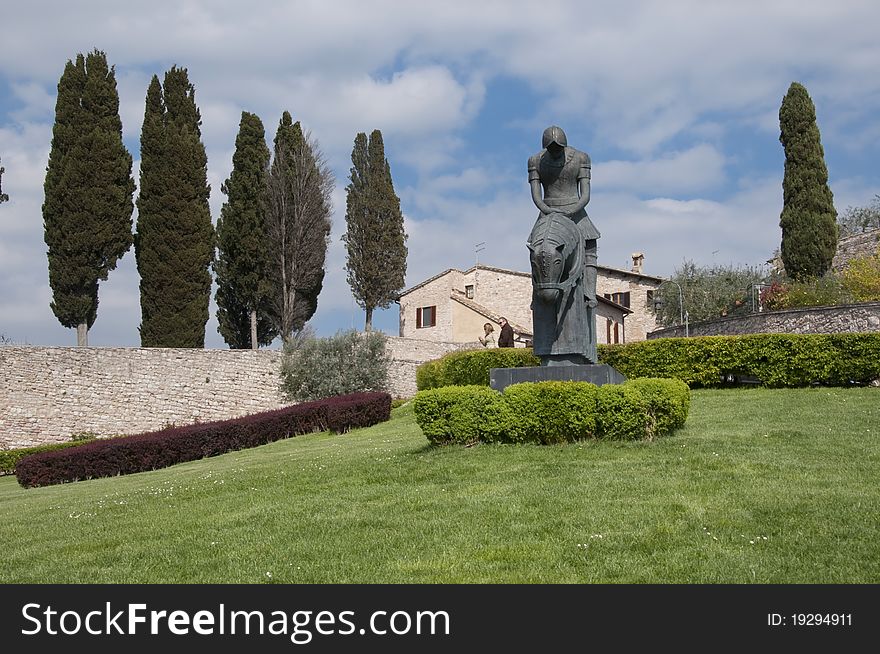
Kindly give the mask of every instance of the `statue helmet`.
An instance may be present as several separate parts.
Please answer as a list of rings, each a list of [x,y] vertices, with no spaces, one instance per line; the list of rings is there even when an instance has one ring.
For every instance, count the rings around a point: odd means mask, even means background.
[[[544,130],[542,141],[542,147],[547,148],[550,144],[555,143],[560,146],[567,147],[567,138],[564,131],[559,126],[551,126]]]

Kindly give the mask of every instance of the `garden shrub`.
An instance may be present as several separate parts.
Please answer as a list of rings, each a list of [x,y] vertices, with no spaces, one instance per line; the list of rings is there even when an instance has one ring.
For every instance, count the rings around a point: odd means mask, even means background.
[[[785,279],[774,282],[762,295],[762,303],[770,310],[777,310],[846,304],[854,300],[840,276],[830,272],[821,277],[804,279],[800,281],[789,280]]]
[[[597,395],[596,421],[600,438],[619,440],[635,440],[641,438],[648,439],[653,437],[652,422],[648,413],[648,405],[647,401],[639,389],[627,384],[607,384],[598,388]]]
[[[547,382],[515,384],[504,388],[503,399],[507,409],[506,439],[515,442],[536,442],[546,444],[586,439],[596,436],[596,408],[597,388],[593,383],[549,381]]]
[[[499,402],[501,395],[487,386],[470,386],[450,386],[417,393],[413,401],[413,408],[416,419],[429,441],[435,444],[447,444],[454,443],[467,444],[482,440],[494,440],[498,427],[498,413],[487,415],[489,407]]]
[[[652,378],[639,378],[630,380],[625,385],[637,390],[642,396],[649,419],[647,427],[648,441],[655,436],[662,436],[684,426],[690,407],[690,389],[684,382],[674,379]]]
[[[521,348],[492,348],[494,349],[453,352],[440,358],[421,365],[417,370],[417,390],[424,390],[446,386],[489,385],[491,368],[508,368],[538,366],[540,362],[531,349]]]
[[[66,449],[34,454],[21,459],[15,469],[18,480],[23,487],[30,487],[154,470],[172,465],[260,445],[300,434],[328,429],[341,433],[353,428],[369,426],[390,418],[391,395],[376,392],[337,397],[292,406],[229,420],[170,428],[155,432],[91,442]]]
[[[865,256],[851,259],[846,268],[841,274],[841,280],[843,285],[856,302],[880,302],[880,250],[871,256]]]
[[[282,392],[289,401],[308,401],[359,392],[378,391],[386,389],[390,358],[385,349],[385,336],[380,332],[359,332],[352,330],[340,332],[333,337],[323,338],[305,337],[286,347],[282,358],[281,385]]]
[[[17,464],[22,458],[36,453],[53,451],[82,445],[95,439],[93,435],[90,439],[79,438],[66,442],[48,444],[30,447],[5,450],[0,450],[0,476],[6,475],[15,474]]]
[[[759,334],[740,336],[717,336],[657,339],[628,344],[599,347],[599,360],[615,368],[628,378],[659,377],[679,379],[692,388],[722,386],[729,375],[754,378],[767,387],[803,387],[812,385],[843,386],[868,383],[880,377],[880,333],[849,333],[845,334]]]
[[[417,390],[425,390],[433,388],[438,388],[453,384],[446,384],[442,375],[442,359],[436,359],[424,363],[418,366],[416,370],[416,382]]]
[[[455,443],[496,442],[553,444],[595,438],[618,439],[650,439],[667,434],[684,425],[689,407],[689,388],[679,380],[659,379],[637,379],[618,385],[596,386],[586,382],[544,382],[509,385],[502,394],[480,385],[446,387],[421,391],[414,398],[414,410],[417,422],[430,442],[436,445]]]
[[[767,387],[803,387],[812,385],[843,386],[868,383],[880,377],[880,333],[853,333],[849,334],[764,334],[657,339],[620,345],[599,345],[599,362],[611,365],[629,379],[643,377],[680,379],[693,388],[723,386],[730,375],[739,378],[754,378]],[[417,370],[417,386],[419,390],[456,385],[488,385],[490,368],[534,366],[540,363],[530,349],[505,349],[457,352],[423,364]]]

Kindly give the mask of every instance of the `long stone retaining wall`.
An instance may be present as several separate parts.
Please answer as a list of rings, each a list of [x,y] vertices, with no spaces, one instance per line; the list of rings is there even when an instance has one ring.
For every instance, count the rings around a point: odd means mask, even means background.
[[[0,448],[14,448],[69,440],[74,433],[89,432],[102,436],[149,431],[169,425],[219,420],[272,409],[288,404],[279,392],[281,352],[277,350],[209,350],[189,349],[4,346],[0,348]],[[415,367],[453,350],[473,348],[475,344],[442,343],[389,337],[387,347],[392,360],[389,376],[389,390],[395,398],[415,395]]]
[[[691,324],[689,328],[690,336],[728,335],[738,335],[760,333],[810,333],[819,334],[842,333],[880,332],[880,302],[808,308],[756,313],[745,316],[734,316]],[[685,326],[676,326],[654,331],[648,334],[648,339],[685,336]]]

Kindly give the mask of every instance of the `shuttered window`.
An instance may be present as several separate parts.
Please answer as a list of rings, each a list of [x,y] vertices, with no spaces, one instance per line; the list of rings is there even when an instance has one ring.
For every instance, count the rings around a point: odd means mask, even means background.
[[[627,308],[630,308],[631,299],[630,292],[620,292],[616,293],[605,293],[604,296],[607,299]]]
[[[436,324],[436,306],[431,306],[427,307],[421,307],[416,309],[416,328],[423,328],[434,327]]]

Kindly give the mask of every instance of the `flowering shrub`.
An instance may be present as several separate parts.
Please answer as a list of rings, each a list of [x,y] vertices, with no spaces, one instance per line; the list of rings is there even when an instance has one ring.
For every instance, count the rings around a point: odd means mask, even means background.
[[[300,434],[326,430],[342,433],[354,428],[369,426],[390,418],[391,396],[385,392],[354,394],[301,404],[229,420],[164,429],[160,431],[87,443],[69,449],[38,453],[26,457],[17,462],[16,473],[19,483],[25,487],[41,486],[65,482],[155,470],[176,464],[261,445]]]

